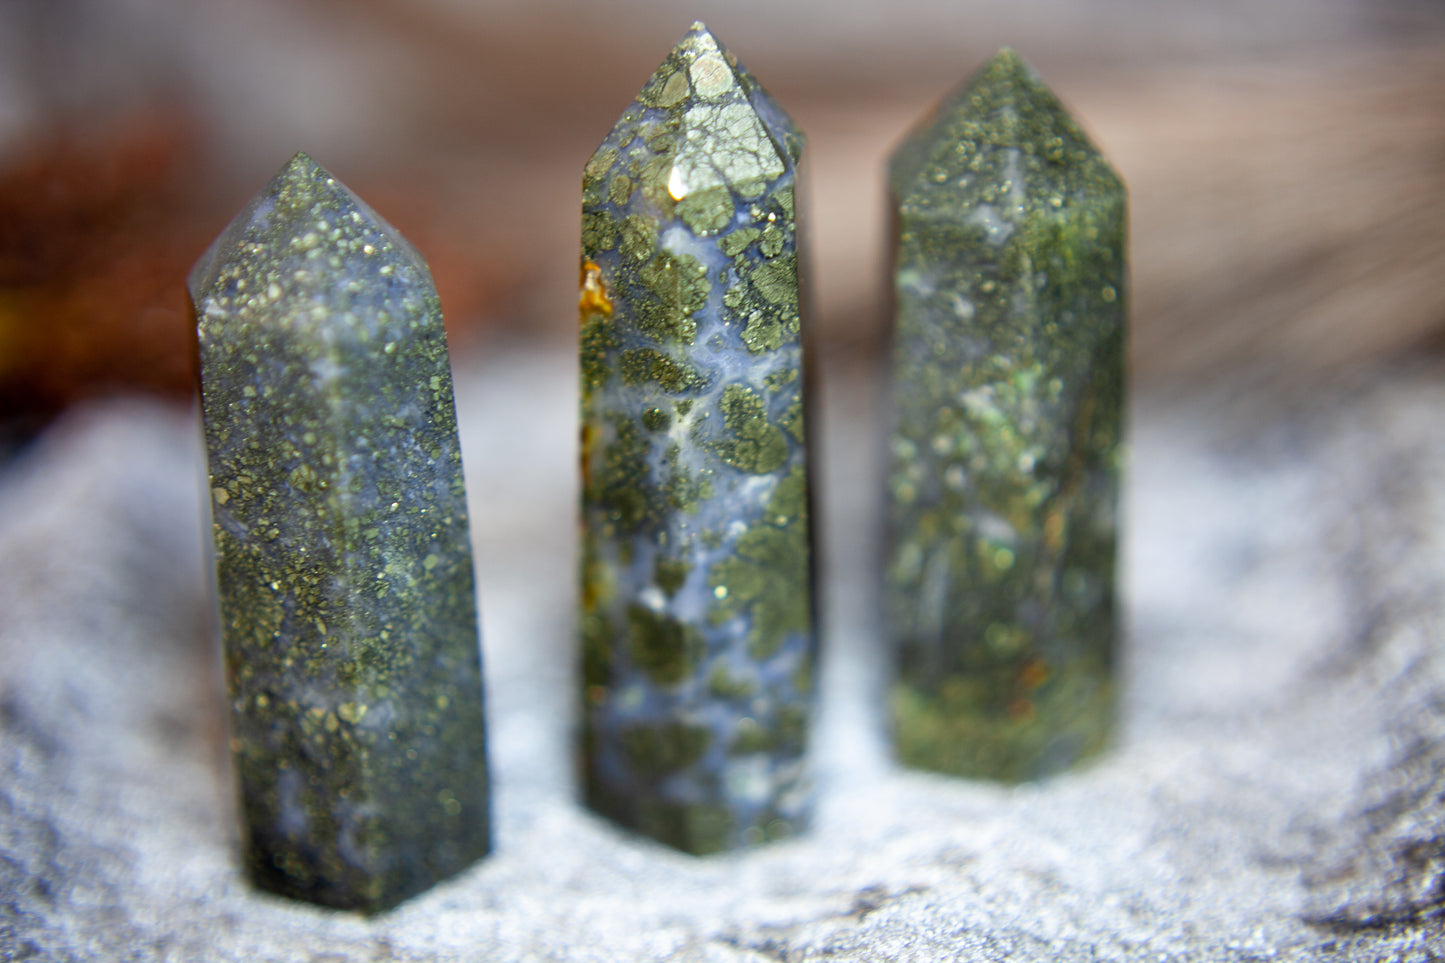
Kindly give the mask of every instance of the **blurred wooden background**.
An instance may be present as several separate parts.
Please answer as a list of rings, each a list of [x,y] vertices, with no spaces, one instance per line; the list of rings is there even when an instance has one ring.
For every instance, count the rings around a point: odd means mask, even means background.
[[[573,339],[580,167],[687,23],[702,16],[809,133],[815,342],[830,362],[866,362],[880,351],[886,248],[882,160],[912,121],[1004,44],[1016,47],[1044,76],[1131,185],[1134,374],[1148,384],[1195,381],[1246,365],[1268,377],[1307,379],[1380,357],[1439,348],[1445,327],[1445,3],[1422,0],[1192,0],[1166,5],[1140,0],[893,0],[889,3],[629,0],[592,5],[551,0],[9,0],[0,5],[0,453],[79,398],[132,389],[183,397],[189,392],[190,331],[183,275],[213,235],[297,148],[308,150],[416,242],[433,267],[456,350],[463,355],[514,339],[544,340],[569,351]]]

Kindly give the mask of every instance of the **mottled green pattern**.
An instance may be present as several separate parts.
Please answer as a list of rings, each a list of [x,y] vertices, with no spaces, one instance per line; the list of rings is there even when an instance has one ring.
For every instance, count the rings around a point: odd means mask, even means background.
[[[900,663],[894,702],[898,752],[905,763],[965,775],[1021,780],[1057,770],[1104,746],[1110,732],[1114,697],[1116,512],[1124,383],[1126,198],[1123,186],[1052,94],[1013,51],[1005,50],[937,110],[895,153],[890,173],[898,226],[895,268],[894,429],[891,444],[888,610]]]
[[[748,845],[791,833],[803,824],[810,804],[802,761],[815,655],[794,190],[802,137],[754,80],[699,23],[666,59],[587,164],[584,181],[580,315],[582,377],[584,741],[587,800],[592,807],[627,826],[695,854]]]
[[[304,155],[297,155],[215,242],[189,278],[197,318],[201,385],[224,654],[232,706],[232,732],[251,876],[266,889],[334,907],[381,910],[460,870],[489,850],[489,823],[479,650],[465,494],[446,341],[435,291],[422,257],[362,202]]]

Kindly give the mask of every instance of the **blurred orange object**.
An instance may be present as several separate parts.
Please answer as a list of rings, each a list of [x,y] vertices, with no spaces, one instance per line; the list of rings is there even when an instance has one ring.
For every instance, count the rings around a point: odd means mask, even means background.
[[[184,170],[196,160],[198,137],[186,114],[152,108],[84,136],[53,135],[0,173],[0,417],[43,420],[73,400],[122,386],[177,396],[190,391],[190,354],[184,274],[204,243],[205,222],[187,210]]]

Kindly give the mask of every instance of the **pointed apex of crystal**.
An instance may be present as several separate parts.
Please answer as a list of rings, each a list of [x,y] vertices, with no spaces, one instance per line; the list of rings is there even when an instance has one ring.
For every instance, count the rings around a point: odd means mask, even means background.
[[[695,21],[651,79],[644,91],[644,96],[660,78],[664,82],[657,90],[659,106],[670,106],[662,101],[691,97],[705,102],[726,100],[732,94],[745,99],[756,82],[738,64],[736,60],[702,21]],[[682,75],[669,63],[675,58],[681,61],[687,72]],[[670,98],[663,93],[669,81],[673,84]],[[685,81],[690,90],[683,90]]]
[[[1040,79],[1036,73],[1013,48],[1004,46],[995,55],[980,71],[980,76],[1012,76],[1016,81],[1021,79],[1036,82]]]
[[[701,20],[694,22],[673,50],[672,55],[682,57],[688,65],[693,94],[703,101],[725,99],[729,92],[735,91],[744,98],[751,97],[755,88],[759,87],[756,80],[706,26]],[[666,70],[666,61],[660,69]]]
[[[797,165],[804,144],[801,133],[768,93],[700,21],[693,24],[623,113],[612,133],[589,161],[588,172],[597,172],[611,166],[619,151],[646,131],[655,161],[637,174],[637,186],[662,207],[685,202],[689,208],[716,208],[726,192],[745,199],[755,198]]]
[[[399,272],[397,280],[405,284],[431,287],[430,271],[420,253],[391,225],[346,186],[304,152],[297,152],[217,237],[192,268],[187,280],[192,302],[197,304],[224,279],[240,280],[239,273],[270,277],[266,289],[291,296],[305,292],[317,297],[347,297],[339,278],[356,273]],[[295,269],[281,271],[283,263]]]
[[[1122,182],[1050,89],[1020,55],[1006,46],[968,81],[945,99],[898,147],[890,165],[890,185],[895,199],[924,213],[931,210],[949,218],[977,205],[976,174],[980,156],[1000,150],[1013,151],[1017,166],[1010,180],[1016,194],[1073,192],[1086,181],[1092,192],[1123,193]]]
[[[323,169],[304,151],[297,151],[283,168],[279,176],[283,177],[310,174]]]
[[[695,20],[673,50],[678,51],[690,48],[697,53],[721,52],[724,48],[702,20]]]

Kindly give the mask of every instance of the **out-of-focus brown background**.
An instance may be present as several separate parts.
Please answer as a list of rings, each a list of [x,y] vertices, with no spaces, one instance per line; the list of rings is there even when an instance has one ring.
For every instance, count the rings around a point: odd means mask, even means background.
[[[892,0],[888,3],[630,0],[591,4],[548,0],[6,0],[0,4],[0,455],[20,444],[70,402],[134,389],[183,397],[190,391],[190,326],[182,278],[209,240],[297,148],[309,151],[408,235],[430,260],[460,355],[518,339],[544,339],[567,351],[574,336],[578,180],[585,159],[690,20],[702,16],[810,135],[816,343],[833,362],[866,361],[880,350],[887,226],[881,171],[885,154],[920,113],[1006,43],[1021,51],[1064,99],[1132,187],[1134,367],[1143,382],[1194,381],[1246,364],[1272,378],[1314,377],[1392,353],[1434,349],[1445,326],[1445,3],[1422,0],[1190,0],[1166,5],[1143,0]]]

